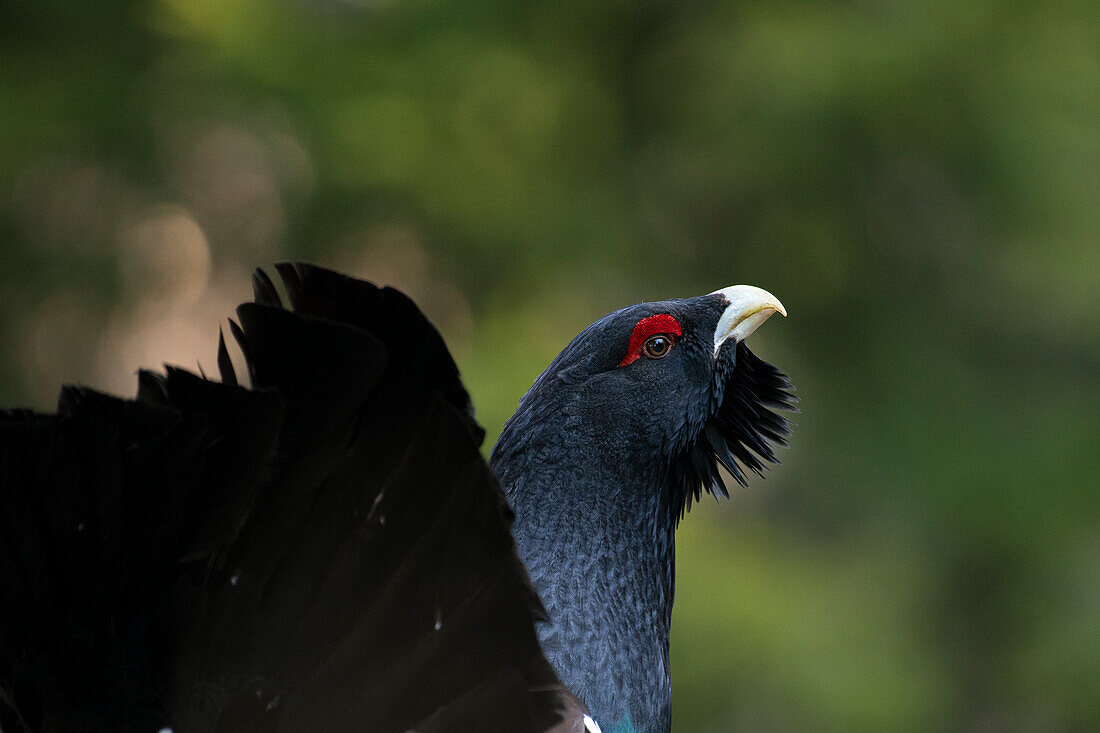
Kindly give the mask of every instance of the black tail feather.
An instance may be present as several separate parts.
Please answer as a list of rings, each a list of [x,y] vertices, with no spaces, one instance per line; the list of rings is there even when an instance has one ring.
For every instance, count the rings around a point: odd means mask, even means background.
[[[282,309],[282,304],[274,284],[268,275],[261,269],[256,269],[253,273],[252,280],[255,304],[266,305]]]
[[[484,730],[544,730],[557,719],[560,684],[540,651],[532,622],[543,612],[512,546],[509,508],[477,448],[482,438],[456,367],[438,334],[404,295],[312,266],[277,265],[294,312],[284,311],[272,280],[259,271],[253,279],[257,302],[241,306],[230,328],[246,357],[252,389],[240,388],[223,339],[219,341],[220,384],[171,367],[163,375],[140,372],[137,401],[124,401],[75,387],[63,389],[56,416],[0,412],[0,684],[0,729],[9,731],[92,730]]]
[[[238,382],[235,370],[231,360],[226,346],[223,332],[219,328],[219,338],[217,356],[217,361],[221,382],[228,385],[237,386]]]

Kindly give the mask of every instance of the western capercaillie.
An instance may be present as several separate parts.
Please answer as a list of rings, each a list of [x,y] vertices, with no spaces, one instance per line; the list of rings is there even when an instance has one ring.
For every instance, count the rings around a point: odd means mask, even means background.
[[[610,314],[581,333],[536,381],[494,447],[490,469],[477,452],[483,435],[444,342],[411,301],[399,293],[308,265],[279,265],[291,311],[262,271],[254,279],[256,302],[240,306],[231,328],[249,364],[247,389],[220,344],[220,383],[176,368],[140,374],[136,400],[122,400],[79,387],[64,387],[54,416],[16,410],[0,414],[0,727],[5,731],[135,730],[581,730],[664,731],[670,726],[668,636],[673,586],[673,533],[678,520],[702,491],[725,496],[719,465],[743,484],[745,468],[759,473],[789,429],[771,409],[793,407],[789,381],[749,351],[742,340],[782,305],[765,291],[741,285],[696,298],[635,305]]]

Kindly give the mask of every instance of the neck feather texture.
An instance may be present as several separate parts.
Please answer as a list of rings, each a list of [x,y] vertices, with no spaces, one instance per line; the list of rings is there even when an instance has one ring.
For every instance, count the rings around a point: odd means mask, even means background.
[[[612,455],[596,461],[578,446],[554,443],[504,455],[494,454],[494,468],[503,484],[516,515],[513,531],[521,557],[546,608],[550,620],[539,629],[544,651],[566,686],[584,700],[603,729],[660,733],[670,726],[669,634],[673,595],[675,521],[665,498],[669,493],[659,472],[642,470],[636,461],[615,460]]]

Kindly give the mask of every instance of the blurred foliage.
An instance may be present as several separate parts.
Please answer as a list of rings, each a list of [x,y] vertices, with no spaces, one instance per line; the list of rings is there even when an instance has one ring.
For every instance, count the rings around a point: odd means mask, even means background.
[[[0,401],[48,409],[61,380],[131,391],[132,369],[164,359],[212,365],[216,328],[248,292],[247,269],[282,258],[305,258],[399,285],[423,303],[451,343],[492,437],[527,386],[572,335],[601,314],[631,302],[702,293],[739,281],[777,293],[791,312],[754,335],[755,349],[793,375],[804,404],[787,464],[722,506],[699,507],[682,526],[673,655],[677,731],[1100,730],[1100,11],[1094,0],[767,2],[762,0],[521,3],[423,0],[99,0],[38,0],[5,6],[0,21]]]

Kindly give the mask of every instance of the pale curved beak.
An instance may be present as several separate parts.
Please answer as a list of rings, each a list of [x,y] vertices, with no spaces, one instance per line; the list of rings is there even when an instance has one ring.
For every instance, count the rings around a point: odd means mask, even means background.
[[[786,310],[779,300],[769,292],[757,287],[748,285],[736,285],[715,291],[710,295],[722,295],[728,303],[718,322],[714,336],[714,354],[716,358],[722,345],[728,340],[742,341],[750,335],[776,311],[786,317]]]

